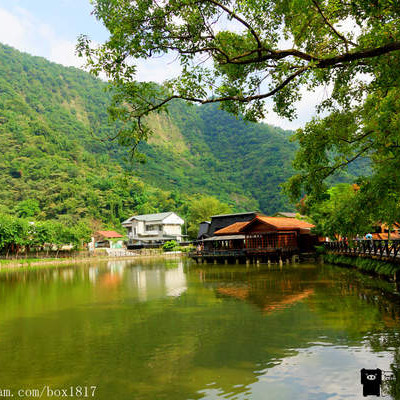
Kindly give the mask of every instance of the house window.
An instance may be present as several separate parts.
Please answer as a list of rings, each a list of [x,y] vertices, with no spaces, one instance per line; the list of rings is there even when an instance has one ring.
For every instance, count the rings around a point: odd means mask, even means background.
[[[160,225],[146,225],[145,230],[148,231],[157,231],[159,226]]]

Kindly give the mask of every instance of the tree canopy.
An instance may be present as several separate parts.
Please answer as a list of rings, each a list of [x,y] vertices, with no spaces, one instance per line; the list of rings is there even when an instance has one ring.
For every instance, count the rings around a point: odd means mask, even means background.
[[[333,101],[345,106],[355,99],[360,99],[370,86],[359,80],[360,74],[382,76],[382,67],[387,70],[396,63],[400,47],[399,18],[400,6],[393,0],[246,0],[177,0],[161,1],[139,0],[132,1],[114,0],[93,0],[94,13],[110,32],[110,39],[99,47],[92,47],[88,37],[81,36],[78,47],[79,52],[86,55],[93,72],[105,71],[122,91],[124,99],[130,101],[129,115],[138,118],[165,105],[168,101],[178,97],[194,102],[203,103],[223,101],[226,110],[243,113],[252,120],[264,117],[264,100],[273,97],[276,112],[293,119],[295,113],[293,102],[301,97],[301,85],[313,89],[320,85],[333,85],[332,95],[323,106],[333,106]],[[163,89],[135,82],[136,60],[158,57],[164,54],[175,54],[183,71],[178,77],[167,82]]]
[[[306,192],[319,202],[326,196],[325,180],[357,159],[370,159],[369,177],[359,179],[360,191],[368,202],[381,209],[378,213],[384,219],[400,218],[389,209],[398,200],[393,201],[400,193],[400,184],[396,166],[399,160],[399,119],[400,3],[392,0],[187,0],[152,1],[93,0],[94,14],[110,30],[110,38],[103,44],[95,48],[85,35],[79,39],[78,51],[86,56],[92,72],[104,71],[113,81],[116,92],[111,110],[115,118],[121,118],[126,124],[120,133],[120,141],[135,145],[150,134],[143,118],[153,111],[161,112],[176,97],[196,103],[221,102],[222,108],[251,120],[259,120],[265,117],[269,99],[273,100],[273,108],[279,115],[290,119],[296,116],[295,104],[307,89],[311,92],[320,86],[327,87],[327,95],[318,106],[318,111],[322,113],[297,133],[296,138],[301,146],[294,164],[299,171],[286,186],[294,199]],[[180,64],[182,72],[162,86],[135,81],[136,63],[139,59],[150,59],[163,55],[174,55]]]

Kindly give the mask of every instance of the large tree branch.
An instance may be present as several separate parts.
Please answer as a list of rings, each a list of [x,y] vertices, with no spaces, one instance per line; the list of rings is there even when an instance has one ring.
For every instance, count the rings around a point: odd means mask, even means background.
[[[339,164],[333,166],[331,165],[318,168],[317,171],[329,170],[324,174],[324,179],[330,176],[338,170],[343,168],[347,166],[354,161],[360,157],[369,150],[373,147],[373,143],[370,143],[358,152],[357,154],[343,162]]]
[[[257,95],[245,96],[228,96],[213,98],[209,98],[205,99],[188,96],[178,95],[172,95],[166,98],[160,102],[151,106],[139,113],[136,117],[141,117],[144,115],[161,108],[169,102],[175,99],[180,99],[195,103],[204,104],[214,103],[228,101],[235,101],[239,102],[246,103],[257,100],[261,100],[266,98],[271,97],[281,90],[297,77],[304,73],[309,67],[302,67],[294,73],[288,77],[282,82],[269,92]]]
[[[228,14],[242,24],[249,30],[256,41],[257,43],[258,51],[260,51],[262,47],[262,44],[259,36],[255,31],[251,25],[241,17],[236,14],[236,13],[217,1],[215,0],[204,0],[211,3],[225,11]]]
[[[333,31],[335,35],[339,38],[345,43],[346,50],[348,53],[348,44],[350,44],[354,46],[357,46],[357,44],[353,43],[353,42],[346,39],[343,35],[339,33],[329,21],[324,14],[317,1],[318,0],[312,0],[317,9],[319,13],[323,19],[326,25]]]
[[[400,50],[400,42],[393,42],[382,46],[374,48],[360,50],[355,52],[342,54],[342,55],[332,57],[320,60],[316,65],[319,68],[324,68],[335,65],[335,64],[354,61],[362,59],[372,58],[376,57],[395,51]]]

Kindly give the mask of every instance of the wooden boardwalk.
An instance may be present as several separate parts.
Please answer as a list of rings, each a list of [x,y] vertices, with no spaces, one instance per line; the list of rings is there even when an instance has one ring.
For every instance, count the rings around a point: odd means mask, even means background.
[[[235,249],[213,250],[203,250],[189,253],[189,257],[190,257],[199,263],[207,262],[222,263],[220,262],[229,263],[258,263],[275,262],[279,263],[293,261],[294,256],[298,257],[299,249],[295,247],[279,248],[274,248],[251,248]]]
[[[328,242],[325,245],[326,250],[330,253],[340,254],[354,256],[359,256],[400,263],[400,240],[356,240]]]

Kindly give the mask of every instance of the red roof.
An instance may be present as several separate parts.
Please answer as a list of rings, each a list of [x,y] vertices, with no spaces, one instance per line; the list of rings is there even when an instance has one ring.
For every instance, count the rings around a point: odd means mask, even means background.
[[[306,229],[310,229],[315,226],[305,221],[299,220],[295,218],[273,217],[258,216],[252,220],[247,226],[241,229],[241,231],[245,231],[247,227],[254,223],[258,221],[269,225],[278,230],[287,230]]]
[[[106,238],[120,238],[125,237],[117,232],[111,231],[98,231],[96,233]]]
[[[240,230],[249,223],[248,221],[246,222],[237,222],[224,228],[218,230],[213,233],[216,235],[225,235],[240,234]]]

